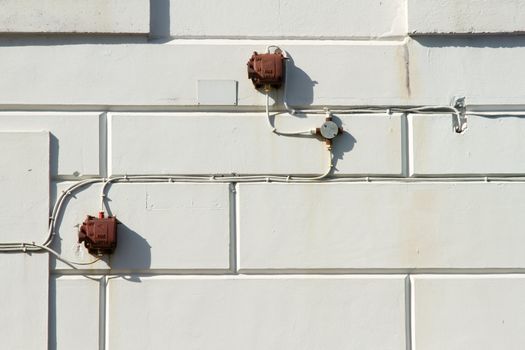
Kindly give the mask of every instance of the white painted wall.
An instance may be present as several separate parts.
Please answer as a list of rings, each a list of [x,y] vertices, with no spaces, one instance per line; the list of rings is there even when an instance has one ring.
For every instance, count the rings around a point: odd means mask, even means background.
[[[111,176],[165,176],[163,182],[117,183],[110,185],[105,198],[106,208],[121,221],[117,252],[90,265],[72,267],[45,252],[0,253],[0,348],[17,349],[287,349],[379,349],[408,350],[523,349],[525,258],[523,252],[525,89],[522,62],[525,55],[520,1],[328,0],[215,1],[195,0],[0,1],[0,241],[44,242],[51,208],[70,187],[92,177],[100,181],[69,193],[56,223],[57,233],[50,247],[65,259],[86,263],[94,260],[76,241],[79,223],[100,210],[102,179]],[[254,50],[261,52],[270,44],[279,45],[289,53],[288,101],[291,105],[312,108],[374,107],[382,110],[350,115],[334,112],[334,120],[346,130],[333,143],[334,167],[331,180],[308,183],[270,181],[270,176],[314,176],[327,170],[327,152],[322,139],[280,136],[270,132],[264,111],[265,98],[246,77],[246,62]],[[401,113],[392,106],[447,106],[458,96],[465,96],[468,110],[499,115],[467,115],[467,131],[455,134],[452,113]],[[281,112],[273,122],[281,130],[309,129],[321,125],[325,114],[290,115]],[[199,104],[198,81],[221,81],[228,105]],[[229,183],[216,180],[232,174],[260,177],[250,183]],[[283,89],[271,93],[271,110],[283,112]]]
[[[2,10],[0,14],[0,32],[17,33],[82,33],[149,34],[149,7],[148,0],[76,0],[72,1],[54,0],[2,0],[1,4]]]

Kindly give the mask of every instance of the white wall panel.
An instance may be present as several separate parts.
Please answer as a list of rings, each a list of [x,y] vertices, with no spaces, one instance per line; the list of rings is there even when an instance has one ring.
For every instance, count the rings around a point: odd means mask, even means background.
[[[523,102],[521,81],[525,78],[520,67],[525,51],[522,38],[462,38],[448,39],[428,37],[409,41],[407,47],[401,42],[377,41],[324,41],[319,44],[311,41],[282,41],[278,43],[292,56],[288,85],[288,100],[291,105],[307,106],[312,105],[405,105],[409,104],[448,105],[454,96],[465,96],[468,104],[519,104]],[[246,63],[254,49],[262,51],[267,43],[255,45],[253,41],[240,41],[223,40],[204,43],[200,40],[174,41],[165,45],[155,44],[22,46],[0,47],[0,73],[4,78],[0,83],[0,102],[4,104],[60,104],[170,106],[197,105],[196,85],[198,80],[238,80],[238,105],[243,106],[264,105],[264,95],[254,89],[246,74]],[[282,101],[282,91],[278,91],[277,100]]]
[[[520,68],[525,55],[524,37],[508,37],[482,36],[453,38],[441,37],[424,37],[408,40],[409,62],[408,67],[410,79],[410,101],[414,104],[439,105],[450,105],[455,97],[465,96],[467,105],[486,105],[523,104],[523,81],[525,77],[525,72]]]
[[[33,242],[42,243],[47,237],[49,214],[49,132],[0,132],[0,149],[2,153],[0,160],[0,189],[3,199],[0,203],[0,242]]]
[[[372,174],[381,175],[401,175],[403,171],[404,158],[403,139],[403,127],[404,119],[398,114],[389,115],[383,114],[367,114],[363,115],[336,115],[333,121],[339,121],[345,132],[333,140],[333,150],[335,157],[335,175],[355,174],[360,175]]]
[[[238,0],[222,2],[210,0],[171,0],[170,4],[171,22],[171,35],[181,37],[224,37],[243,38],[247,37],[304,38],[353,38],[399,36],[406,34],[405,0],[380,1],[332,0],[320,2],[316,0],[268,0],[261,3],[255,0]]]
[[[524,21],[525,17],[525,2],[518,0],[500,0],[496,1],[490,0],[408,0],[408,30],[410,34],[448,34],[452,35],[463,34],[508,33],[521,33],[525,31]]]
[[[96,45],[90,44],[35,46],[12,46],[0,47],[0,103],[6,104],[111,105],[197,105],[197,80],[238,80],[238,104],[264,106],[265,98],[263,94],[255,90],[251,81],[247,78],[246,63],[254,50],[263,51],[268,42],[255,43],[251,41],[222,41],[205,43],[196,41],[175,41],[165,44],[146,44]],[[288,97],[291,105],[384,104],[406,104],[407,93],[405,67],[405,50],[400,42],[379,42],[372,45],[361,41],[338,42],[328,41],[319,46],[316,42],[287,41],[280,44],[288,51],[294,62],[290,67]]]
[[[491,118],[468,116],[468,127],[466,132],[459,134],[453,131],[452,115],[438,115],[434,116],[422,115],[414,115],[412,120],[413,130],[413,153],[414,173],[423,175],[438,174],[521,174],[525,173],[525,141],[523,137],[525,130],[525,119],[514,117]]]
[[[149,33],[149,0],[75,0],[71,1],[57,0],[3,0],[0,5],[0,32],[17,33],[105,33],[118,34],[122,33],[143,34]]]
[[[50,280],[50,313],[49,350],[66,350],[71,349],[86,350],[97,349],[99,345],[99,306],[100,282],[95,276],[53,276]]]
[[[52,176],[59,175],[99,175],[99,153],[100,149],[99,124],[100,113],[82,112],[0,112],[0,131],[36,131],[45,130],[50,132],[50,172]]]
[[[525,181],[481,181],[484,176],[525,176],[524,118],[518,117],[468,117],[468,130],[459,136],[452,129],[452,115],[405,115],[385,113],[350,115],[334,114],[334,121],[346,131],[334,141],[334,175],[355,177],[316,183],[193,183],[121,183],[111,185],[105,201],[120,222],[117,250],[94,264],[72,268],[45,253],[0,254],[0,349],[102,349],[295,350],[382,349],[388,350],[523,349],[525,323],[523,301]],[[247,77],[246,63],[254,51],[263,52],[267,45],[278,45],[288,53],[287,101],[291,106],[321,108],[451,105],[453,99],[464,95],[469,110],[519,111],[524,108],[525,54],[524,2],[516,0],[366,0],[226,0],[0,0],[0,230],[0,241],[41,241],[46,237],[50,204],[78,178],[118,175],[189,174],[240,174],[313,175],[325,172],[328,158],[324,142],[317,138],[277,136],[270,131],[264,111],[265,97]],[[71,194],[57,220],[57,234],[51,247],[68,260],[88,262],[94,259],[77,241],[79,227],[87,215],[96,215],[101,206],[100,183]],[[276,117],[277,128],[284,131],[319,127],[326,116],[281,114]],[[270,94],[271,109],[283,112],[283,88]],[[394,275],[402,270],[414,276]]]
[[[413,321],[415,333],[413,346],[415,350],[428,350],[447,349],[451,350],[472,349],[486,350],[495,349],[503,349],[515,350],[522,349],[525,339],[525,335],[522,331],[525,327],[525,302],[524,298],[525,284],[525,279],[523,275],[502,275],[498,276],[482,275],[478,276],[466,275],[456,276],[413,276]]]
[[[107,195],[110,210],[121,223],[118,227],[118,243],[116,251],[110,257],[83,268],[96,269],[130,270],[165,269],[220,269],[225,270],[229,268],[230,235],[229,230],[229,189],[227,184],[118,184],[112,185]],[[71,260],[88,262],[95,260],[85,248],[77,244],[79,227],[88,214],[96,216],[100,208],[100,185],[94,185],[84,191],[76,192],[65,205],[62,217],[58,224],[58,236],[53,245],[65,257]],[[65,264],[53,258],[52,267],[60,269],[70,269]],[[56,191],[66,190],[72,183],[57,183]]]
[[[39,350],[45,348],[48,343],[48,267],[49,261],[47,253],[17,254],[10,254],[0,253],[0,308],[1,312],[0,323],[1,344],[2,348],[9,349]]]
[[[525,184],[447,183],[420,183],[410,184],[363,183],[355,184],[239,184],[239,265],[241,270],[260,269],[325,269],[394,268],[516,268],[525,266],[525,258],[522,252],[524,218],[520,213],[524,208]]]
[[[134,282],[121,279],[111,279],[109,287],[109,348],[117,350],[172,348],[194,349],[237,350],[251,349],[255,350],[350,349],[379,349],[405,350],[405,291],[404,276],[372,277],[333,277],[324,276],[300,277],[288,276],[279,278],[199,277],[144,277]]]
[[[328,166],[328,153],[323,141],[316,138],[280,136],[272,133],[264,114],[196,113],[116,113],[111,115],[110,138],[110,174],[323,174]],[[336,120],[346,131],[334,141],[336,174],[398,174],[402,173],[401,120],[399,115],[388,117],[384,115],[341,116]],[[274,123],[280,131],[307,130],[321,126],[325,116],[298,117],[284,114],[276,116]],[[375,153],[376,157],[370,157],[370,153]]]

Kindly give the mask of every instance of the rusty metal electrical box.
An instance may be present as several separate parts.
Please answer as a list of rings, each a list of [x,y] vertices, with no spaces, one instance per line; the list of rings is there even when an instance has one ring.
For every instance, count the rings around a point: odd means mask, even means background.
[[[87,216],[80,228],[78,236],[78,242],[80,243],[84,242],[84,244],[90,254],[99,256],[105,254],[111,254],[115,250],[117,243],[117,226],[118,222],[115,216],[111,216],[105,218],[103,212],[99,212],[99,217]]]
[[[260,54],[255,51],[247,64],[248,72],[248,76],[252,81],[256,88],[260,88],[267,85],[277,89],[283,84],[284,62],[284,56],[279,52]]]

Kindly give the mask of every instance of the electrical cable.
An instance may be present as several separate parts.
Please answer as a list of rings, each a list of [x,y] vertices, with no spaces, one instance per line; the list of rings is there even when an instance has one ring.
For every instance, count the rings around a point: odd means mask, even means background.
[[[457,116],[459,122],[460,111],[456,108],[451,106],[427,106],[405,107],[398,106],[390,107],[351,107],[336,109],[329,109],[325,108],[319,109],[303,109],[290,106],[288,102],[288,96],[287,91],[289,70],[288,65],[289,57],[288,53],[277,45],[270,45],[266,47],[266,53],[271,53],[272,48],[283,55],[284,59],[284,80],[283,103],[286,110],[289,114],[294,115],[299,112],[306,114],[319,114],[328,112],[342,114],[352,114],[376,112],[382,112],[390,114],[395,112],[402,113],[416,113],[423,114],[446,113],[452,113]],[[268,93],[266,90],[267,98],[267,105],[269,104],[268,97]],[[272,130],[276,129],[272,126]],[[296,135],[291,133],[288,135]],[[281,134],[285,134],[282,131]]]
[[[62,212],[66,199],[76,191],[96,183],[103,183],[101,190],[101,210],[104,211],[106,205],[105,198],[110,184],[123,182],[134,183],[180,182],[200,183],[204,182],[227,183],[271,182],[286,183],[292,182],[297,183],[316,182],[321,180],[333,182],[350,181],[363,181],[353,177],[341,177],[332,179],[328,178],[334,167],[332,149],[329,145],[328,150],[328,167],[324,173],[312,176],[294,175],[239,175],[235,174],[227,175],[143,175],[121,176],[109,178],[94,178],[80,181],[74,184],[60,194],[55,203],[49,219],[47,236],[42,244],[23,242],[0,242],[0,252],[36,252],[44,250],[55,256],[60,260],[70,265],[90,265],[100,260],[99,258],[91,262],[76,262],[66,259],[49,247],[56,234],[56,223]],[[492,117],[511,116],[525,116],[525,112],[514,111],[506,112],[481,112],[461,110],[452,106],[365,106],[339,107],[335,109],[324,108],[320,109],[301,109],[291,107],[287,101],[287,88],[288,72],[287,63],[289,56],[286,52],[277,46],[271,45],[266,48],[268,54],[272,48],[282,53],[285,60],[283,103],[286,110],[289,114],[294,115],[299,111],[306,114],[354,114],[385,113],[389,116],[393,113],[414,114],[452,114],[456,119],[456,132],[464,132],[465,122],[461,119],[469,115]],[[268,124],[272,132],[278,135],[288,136],[307,135],[311,136],[316,134],[316,128],[306,130],[294,131],[280,131],[272,124],[269,108],[269,90],[265,88],[266,96],[265,110]],[[502,181],[525,181],[524,178],[513,179],[509,178],[496,178]],[[410,179],[396,178],[400,181],[411,181]],[[374,181],[382,181],[381,178],[374,178]],[[368,183],[372,178],[365,177]],[[486,182],[492,178],[485,177]],[[385,181],[392,181],[388,177]]]
[[[37,244],[33,242],[22,242],[0,243],[0,252],[35,252],[44,250],[54,255],[59,259],[69,264],[76,265],[90,265],[101,259],[90,262],[75,262],[67,259],[59,255],[56,251],[52,250],[49,246],[56,234],[55,229],[56,219],[61,215],[64,203],[64,198],[70,196],[74,191],[95,183],[103,183],[103,193],[105,198],[109,186],[114,183],[165,183],[184,182],[201,183],[205,182],[220,183],[241,183],[260,182],[295,183],[316,182],[321,180],[325,182],[414,182],[430,181],[428,179],[422,178],[382,177],[349,177],[327,178],[330,174],[333,168],[333,156],[330,148],[328,148],[329,154],[329,166],[325,173],[317,176],[297,176],[259,175],[233,175],[229,176],[219,175],[203,176],[205,175],[148,175],[120,176],[108,179],[104,178],[96,178],[82,181],[73,185],[66,190],[64,190],[54,206],[53,213],[55,215],[50,218],[50,235],[43,244]],[[525,177],[485,177],[462,178],[462,180],[477,182],[481,181],[486,182],[494,181],[503,182],[525,182]],[[444,178],[442,179],[431,179],[431,181],[457,181],[457,178]]]
[[[56,251],[52,250],[49,246],[51,244],[56,233],[55,231],[57,219],[61,213],[65,199],[69,196],[76,190],[91,184],[102,181],[102,179],[87,179],[89,180],[84,180],[70,186],[67,190],[63,191],[56,201],[50,216],[49,220],[47,237],[42,244],[37,244],[33,242],[0,242],[0,252],[36,252],[45,250],[56,256],[60,259],[72,265],[78,265],[91,264],[95,262],[85,263],[78,263],[67,259],[59,255]]]
[[[52,249],[46,246],[35,244],[33,241],[32,245],[41,249],[45,250],[53,255],[59,260],[71,266],[74,265],[79,265],[83,266],[87,265],[91,265],[101,260],[101,258],[99,257],[92,261],[88,262],[80,262],[72,261],[61,256],[59,253]]]
[[[276,129],[276,128],[271,122],[271,118],[269,110],[269,91],[265,89],[266,100],[265,107],[266,115],[268,124],[272,132],[278,135],[287,136],[308,135],[315,135],[315,128],[306,130],[296,131],[283,131]]]
[[[525,111],[523,112],[516,111],[502,112],[484,112],[468,111],[464,113],[467,115],[483,116],[490,117],[497,117],[514,116],[525,117]]]

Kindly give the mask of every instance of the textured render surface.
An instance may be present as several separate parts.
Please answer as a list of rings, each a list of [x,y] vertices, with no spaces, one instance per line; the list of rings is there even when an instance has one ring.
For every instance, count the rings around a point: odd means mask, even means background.
[[[149,0],[76,0],[72,1],[56,0],[3,0],[0,4],[1,8],[0,15],[0,32],[17,33],[108,33],[117,34],[122,33],[145,34],[149,33]]]
[[[522,198],[525,194],[525,184],[438,183],[390,184],[240,184],[238,205],[239,265],[240,269],[323,269],[382,268],[508,268],[525,267],[525,259],[519,242],[523,242],[522,228],[525,221],[520,214],[523,209]]]
[[[346,132],[334,141],[335,174],[353,177],[320,184],[138,184],[113,184],[106,201],[122,223],[117,253],[78,271],[42,254],[0,254],[0,349],[55,349],[371,349],[523,349],[522,291],[525,266],[523,243],[525,179],[495,180],[484,176],[524,176],[522,130],[525,119],[507,116],[495,118],[468,117],[468,130],[460,136],[453,132],[451,115],[402,116],[388,113],[347,116],[335,114],[334,119]],[[40,240],[46,234],[49,204],[76,179],[113,174],[207,174],[215,172],[257,174],[317,174],[325,170],[325,154],[321,140],[273,135],[266,124],[263,93],[254,90],[246,75],[246,62],[253,51],[263,51],[267,45],[278,45],[289,53],[287,101],[293,106],[311,107],[449,105],[454,97],[465,96],[469,110],[516,111],[525,110],[522,61],[525,56],[525,36],[521,36],[524,4],[520,1],[410,1],[400,0],[317,0],[217,1],[206,0],[24,1],[0,0],[0,195],[0,241],[16,239]],[[61,218],[53,248],[70,260],[89,262],[93,259],[76,242],[79,223],[100,209],[100,183],[72,195]],[[277,127],[284,130],[317,127],[325,115],[278,115]],[[220,93],[198,96],[197,81],[208,81],[215,90],[224,81],[236,82]],[[283,110],[283,89],[271,93],[272,109]],[[3,131],[40,131],[37,142],[24,133],[9,139]],[[105,272],[110,285],[86,279]],[[49,173],[54,177],[48,201]]]
[[[0,293],[0,306],[1,314],[0,321],[1,347],[7,349],[18,349],[37,350],[45,348],[48,341],[48,263],[48,254],[34,254],[0,254],[0,278],[1,282]]]
[[[413,131],[413,161],[414,173],[423,175],[436,174],[521,174],[525,173],[525,141],[523,137],[525,130],[525,119],[517,117],[491,118],[468,116],[468,130],[462,134],[458,134],[452,131],[452,117],[444,115],[429,116],[425,115],[414,115],[412,119]]]
[[[90,279],[83,276],[51,276],[49,289],[52,296],[50,303],[49,350],[66,350],[71,349],[86,350],[97,349],[99,344],[99,306],[100,282],[94,277]]]
[[[49,209],[49,132],[40,132],[0,132],[0,149],[2,153],[0,160],[0,192],[4,199],[0,203],[0,242],[33,242],[42,243],[47,236]]]
[[[109,348],[114,349],[145,349],[168,348],[233,350],[250,349],[300,350],[305,349],[380,349],[405,350],[405,284],[403,276],[372,277],[318,276],[305,277],[283,276],[279,278],[267,277],[144,277],[135,282],[118,279],[109,280]]]
[[[237,105],[237,81],[233,80],[197,80],[197,104],[202,105],[214,106],[220,105],[229,106],[233,106]]]
[[[334,115],[334,121],[339,122],[345,132],[336,138],[333,143],[336,174],[358,174],[399,175],[403,173],[404,155],[403,144],[403,118],[398,114],[388,115],[384,114],[346,115],[339,115]]]
[[[289,72],[288,102],[292,105],[401,105],[412,104],[449,105],[454,96],[466,96],[468,104],[522,104],[521,82],[525,77],[520,68],[525,53],[524,38],[456,38],[426,37],[404,43],[400,41],[323,41],[317,45],[311,41],[283,41],[277,42],[292,56]],[[0,73],[4,78],[0,83],[0,104],[16,104],[159,105],[176,106],[197,104],[196,81],[201,80],[238,80],[238,105],[243,106],[264,106],[264,94],[255,90],[246,76],[246,61],[254,50],[262,50],[267,42],[257,44],[252,41],[220,41],[184,40],[161,45],[153,44],[92,45],[8,46],[0,47]],[[277,100],[282,101],[282,90],[277,93]]]
[[[115,174],[275,174],[320,174],[326,172],[328,155],[323,142],[314,138],[278,136],[271,132],[265,114],[257,113],[168,113],[112,113],[110,119],[110,173]],[[338,174],[400,174],[402,170],[401,133],[401,119],[399,115],[388,117],[384,115],[336,116],[336,121],[347,131],[333,143]],[[325,116],[297,117],[282,113],[272,120],[279,130],[307,130],[321,126]],[[376,158],[369,157],[370,152],[376,152]]]
[[[520,0],[500,0],[496,1],[490,0],[408,0],[408,34],[453,34],[451,35],[494,33],[525,33],[525,3]]]
[[[111,186],[107,196],[111,211],[121,223],[118,228],[118,247],[109,260],[105,258],[95,264],[83,267],[93,269],[110,267],[115,270],[184,269],[228,269],[230,245],[229,189],[227,184],[116,184]],[[76,261],[92,262],[95,258],[88,254],[83,245],[78,247],[78,225],[82,223],[87,215],[96,215],[100,207],[100,185],[93,185],[89,189],[75,194],[66,204],[66,209],[59,223],[58,232],[59,236],[54,244],[64,257]],[[57,183],[55,192],[67,189],[72,182]],[[52,268],[68,268],[65,264],[52,258]]]
[[[19,104],[156,105],[197,105],[196,84],[198,80],[238,80],[238,105],[263,107],[265,100],[264,94],[255,90],[246,73],[246,62],[254,50],[263,50],[268,42],[255,43],[251,41],[223,41],[215,43],[196,41],[175,41],[164,45],[154,44],[91,45],[9,46],[0,47],[0,104]],[[291,105],[360,104],[405,104],[407,99],[404,48],[400,42],[379,42],[373,45],[358,41],[351,41],[342,43],[327,41],[320,46],[313,42],[289,41],[282,44],[293,59],[289,72],[289,101]],[[371,79],[378,76],[382,79]]]
[[[456,276],[412,276],[413,290],[413,308],[415,332],[414,350],[427,350],[448,349],[452,350],[471,349],[489,350],[494,349],[504,349],[515,350],[522,349],[525,342],[525,335],[523,331],[525,327],[525,278],[521,275],[503,275],[497,276],[483,275],[477,276],[460,275]]]
[[[328,157],[322,142],[309,138],[293,138],[281,137],[272,133],[263,114],[219,114],[213,113],[196,115],[192,113],[172,114],[132,114],[111,114],[111,141],[110,170],[112,174],[153,174],[157,173],[178,174],[273,173],[321,173],[325,171]],[[277,126],[289,130],[308,130],[322,124],[322,117],[311,120],[284,115],[276,118]],[[141,159],[149,159],[142,163]]]
[[[468,105],[484,105],[523,104],[523,81],[525,77],[525,72],[520,68],[525,54],[525,37],[521,36],[517,37],[461,37],[457,38],[431,37],[425,37],[408,40],[410,86],[411,92],[411,102],[415,104],[450,105],[454,97],[464,96]]]
[[[171,35],[178,37],[218,37],[243,38],[247,37],[260,38],[359,38],[403,36],[406,32],[405,0],[382,1],[374,0],[365,1],[353,0],[329,0],[321,2],[314,0],[267,0],[262,3],[255,0],[237,0],[222,2],[210,0],[170,0],[171,22]]]
[[[33,131],[48,130],[50,134],[50,175],[99,175],[99,169],[99,124],[100,113],[73,112],[0,112],[0,131]]]

